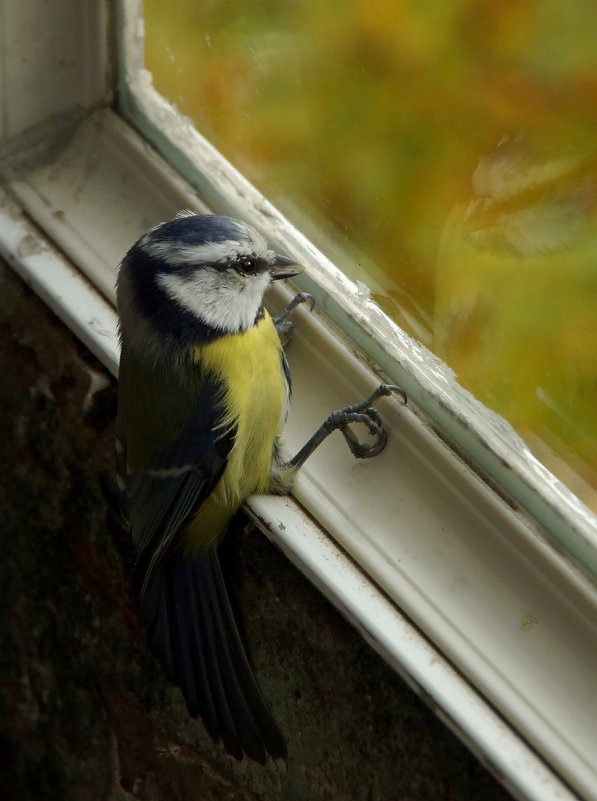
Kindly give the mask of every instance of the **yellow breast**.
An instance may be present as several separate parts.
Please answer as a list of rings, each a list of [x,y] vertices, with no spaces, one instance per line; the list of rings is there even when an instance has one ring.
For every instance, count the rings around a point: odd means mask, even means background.
[[[266,311],[264,318],[250,330],[244,333],[225,336],[208,345],[195,348],[194,357],[202,369],[210,371],[225,387],[221,425],[236,428],[235,442],[225,470],[216,488],[201,506],[188,529],[185,539],[187,550],[194,555],[215,542],[223,535],[230,519],[249,495],[266,491],[269,483],[274,445],[280,431],[286,400],[286,387],[281,364],[281,347],[278,335],[270,316]]]

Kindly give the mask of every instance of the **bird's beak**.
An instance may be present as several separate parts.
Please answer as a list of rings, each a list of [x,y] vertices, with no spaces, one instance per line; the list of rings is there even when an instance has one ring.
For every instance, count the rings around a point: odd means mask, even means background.
[[[295,276],[303,272],[303,268],[290,258],[280,254],[276,254],[273,268],[271,271],[271,275],[272,281]]]

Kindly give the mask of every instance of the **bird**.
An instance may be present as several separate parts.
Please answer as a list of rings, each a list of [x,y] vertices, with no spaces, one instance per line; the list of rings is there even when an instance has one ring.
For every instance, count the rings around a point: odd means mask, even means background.
[[[303,269],[290,258],[275,252],[258,230],[238,218],[184,211],[146,232],[127,252],[120,265],[116,284],[121,348],[116,426],[116,486],[109,504],[113,522],[132,537],[135,555],[131,589],[151,647],[171,683],[181,689],[190,715],[201,718],[209,735],[237,759],[266,760],[287,758],[286,742],[261,694],[248,661],[230,603],[217,550],[234,515],[251,494],[289,492],[298,468],[328,434],[340,428],[354,456],[369,458],[385,447],[386,434],[373,402],[379,397],[403,390],[382,384],[369,399],[332,413],[294,458],[289,458],[281,438],[291,396],[291,377],[279,334],[292,328],[287,318],[296,305],[310,298],[302,292],[274,319],[263,306],[263,297],[272,281],[296,276]],[[347,423],[364,422],[375,439],[372,445],[360,443]]]

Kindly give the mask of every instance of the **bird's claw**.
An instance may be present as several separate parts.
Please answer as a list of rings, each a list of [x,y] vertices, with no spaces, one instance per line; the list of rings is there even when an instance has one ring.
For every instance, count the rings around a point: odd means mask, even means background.
[[[329,416],[306,444],[288,464],[295,468],[300,467],[327,436],[337,429],[341,431],[351,452],[356,458],[363,459],[372,458],[382,452],[387,443],[387,435],[380,414],[372,405],[381,397],[395,395],[399,395],[406,405],[407,399],[406,393],[399,387],[392,385],[379,385],[377,389],[367,398],[363,401],[332,412]],[[361,442],[350,427],[351,423],[365,424],[374,440],[371,444]]]
[[[388,397],[394,395],[400,396],[405,406],[407,403],[407,396],[405,391],[399,386],[388,384],[381,384],[376,389],[368,398],[361,402],[345,408],[346,410],[357,411],[367,411],[380,397]]]
[[[315,303],[313,296],[305,292],[299,292],[277,315],[272,318],[279,335],[287,341],[290,337],[294,328],[294,324],[287,319],[297,306],[303,303],[308,303],[310,312],[313,310]]]
[[[379,386],[368,398],[361,402],[351,405],[332,413],[328,419],[333,427],[340,429],[352,453],[356,458],[363,459],[372,458],[382,452],[387,443],[387,435],[379,413],[372,405],[379,398],[396,394],[400,396],[406,405],[407,399],[406,393],[399,386],[383,384]],[[375,439],[372,444],[360,442],[357,437],[349,426],[350,423],[361,423],[367,426],[370,434]]]
[[[351,452],[355,458],[362,459],[372,458],[382,452],[387,443],[387,434],[381,422],[381,419],[375,409],[368,409],[366,412],[350,413],[345,416],[344,421],[339,427],[346,441]],[[360,442],[354,432],[349,426],[350,423],[361,423],[367,426],[370,434],[374,438],[374,442],[370,444]]]

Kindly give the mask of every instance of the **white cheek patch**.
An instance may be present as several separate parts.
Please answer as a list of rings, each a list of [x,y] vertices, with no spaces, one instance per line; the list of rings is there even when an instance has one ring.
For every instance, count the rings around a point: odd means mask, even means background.
[[[191,312],[200,322],[210,327],[231,333],[236,333],[250,329],[254,323],[265,292],[271,280],[270,274],[266,272],[255,276],[242,276],[232,269],[219,271],[206,266],[188,275],[158,273],[156,280],[170,298],[187,311]]]

